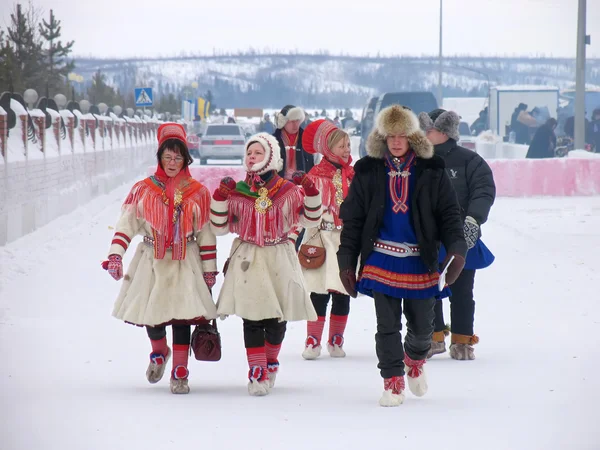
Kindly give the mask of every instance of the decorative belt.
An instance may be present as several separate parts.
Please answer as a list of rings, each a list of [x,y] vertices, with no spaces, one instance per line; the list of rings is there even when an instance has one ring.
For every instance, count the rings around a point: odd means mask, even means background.
[[[340,230],[344,227],[342,225],[336,226],[335,223],[322,220],[319,227],[320,230],[329,231]]]
[[[400,243],[378,239],[374,245],[374,251],[375,251],[396,257],[420,256],[420,249],[418,245],[414,244],[404,243]]]
[[[289,241],[288,237],[286,236],[287,237],[269,238],[265,238],[264,241],[264,246],[273,246],[281,244],[283,244]],[[245,242],[253,245],[257,245],[257,244],[252,238],[246,239],[239,238],[243,242]]]
[[[144,236],[143,239],[144,244],[145,244],[151,247],[154,247],[155,239],[149,236]],[[192,242],[196,240],[194,236],[192,235],[191,235],[186,238],[186,242],[188,243]],[[171,249],[172,245],[167,247],[167,249]]]

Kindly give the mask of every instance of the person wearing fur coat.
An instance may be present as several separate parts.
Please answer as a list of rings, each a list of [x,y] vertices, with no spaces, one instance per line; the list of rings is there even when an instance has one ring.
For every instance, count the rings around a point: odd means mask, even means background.
[[[274,385],[279,368],[278,357],[285,334],[287,321],[316,320],[317,315],[311,302],[294,246],[288,235],[300,225],[308,228],[317,226],[321,218],[321,196],[311,179],[302,172],[293,174],[293,183],[277,175],[282,163],[279,145],[274,137],[266,133],[260,133],[249,138],[246,148],[245,166],[247,171],[246,180],[236,183],[230,178],[224,178],[214,193],[211,205],[211,226],[216,236],[235,232],[238,236],[233,242],[224,280],[217,302],[217,312],[220,317],[236,315],[242,318],[245,344],[249,368],[248,394],[258,396],[267,395]]]
[[[339,217],[339,208],[347,194],[354,172],[352,163],[349,135],[328,120],[318,120],[308,125],[303,134],[303,148],[310,154],[320,153],[323,157],[320,162],[309,171],[308,175],[322,194],[323,215],[319,226],[306,232],[302,241],[303,245],[321,247],[325,248],[325,261],[320,267],[309,269],[302,267],[306,283],[311,293],[311,299],[318,316],[317,321],[307,321],[307,336],[302,356],[309,361],[319,357],[322,349],[321,341],[324,328],[328,303],[331,297],[332,302],[327,343],[327,349],[331,357],[346,357],[343,347],[345,330],[350,307],[350,298],[341,282],[336,254],[339,248],[342,223]]]
[[[209,223],[210,193],[206,187],[191,177],[188,167],[193,161],[188,150],[185,130],[180,124],[164,123],[157,131],[159,145],[157,155],[158,164],[155,174],[135,184],[125,200],[109,251],[108,259],[102,265],[116,281],[124,277],[122,259],[134,236],[141,235],[144,239],[137,247],[114,307],[113,316],[128,323],[146,327],[152,348],[146,376],[149,383],[156,383],[162,379],[168,360],[173,359],[170,383],[171,392],[175,394],[189,393],[188,376],[188,358],[191,334],[190,326],[216,318],[216,308],[210,293],[216,278],[216,236],[211,232]],[[167,345],[166,328],[170,324],[173,330],[173,349]]]
[[[426,357],[431,345],[436,297],[440,295],[440,269],[438,250],[442,242],[448,251],[448,257],[442,264],[448,285],[453,283],[459,275],[465,262],[466,246],[458,202],[450,180],[444,169],[444,160],[435,155],[431,144],[420,129],[418,119],[411,110],[400,105],[393,105],[382,110],[376,118],[376,124],[367,141],[367,155],[354,165],[355,174],[348,196],[341,205],[340,216],[343,223],[338,259],[341,280],[350,296],[356,297],[357,291],[374,298],[377,322],[376,349],[384,390],[379,402],[381,406],[397,406],[404,402],[404,375],[407,375],[409,389],[415,396],[423,396],[428,388],[425,367]],[[407,320],[407,332],[403,346],[400,332],[402,311]],[[359,257],[361,262],[357,283],[356,273]]]

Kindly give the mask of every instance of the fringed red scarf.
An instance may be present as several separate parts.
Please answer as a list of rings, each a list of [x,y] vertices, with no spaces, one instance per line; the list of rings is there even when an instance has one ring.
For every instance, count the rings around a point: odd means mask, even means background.
[[[283,179],[276,174],[265,183],[258,186],[250,186],[248,182],[253,183],[253,177],[247,177],[246,182],[239,182],[235,190],[229,198],[229,215],[230,231],[239,235],[242,240],[253,243],[261,247],[270,244],[275,240],[284,238],[292,227],[298,223],[303,204],[304,193],[292,183]],[[272,203],[263,214],[256,209],[256,201],[259,197],[257,190],[263,186],[268,192],[267,196]]]
[[[315,181],[322,196],[322,203],[327,212],[331,212],[334,217],[335,226],[338,226],[342,224],[339,218],[339,209],[341,204],[348,194],[350,184],[354,176],[354,170],[351,165],[352,159],[351,156],[347,163],[327,149],[322,152],[324,156],[320,162],[310,170],[309,174]],[[341,173],[341,177],[335,177],[339,169]],[[335,166],[332,161],[340,167]]]
[[[194,218],[196,218],[197,229],[201,229],[209,218],[210,194],[207,188],[192,178],[188,168],[182,169],[178,175],[170,178],[159,164],[154,175],[136,183],[123,205],[124,209],[135,209],[137,217],[145,220],[152,227],[154,243],[154,255],[156,259],[163,259],[168,249],[172,249],[172,260],[179,260],[185,259],[187,242],[186,238],[194,232]]]

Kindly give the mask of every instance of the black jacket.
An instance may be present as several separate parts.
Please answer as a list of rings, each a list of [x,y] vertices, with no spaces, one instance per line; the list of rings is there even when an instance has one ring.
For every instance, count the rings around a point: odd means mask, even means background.
[[[495,200],[496,190],[492,172],[486,161],[479,155],[471,150],[458,146],[452,138],[445,143],[434,146],[435,154],[444,159],[446,170],[456,192],[461,209],[461,216],[464,221],[466,216],[471,216],[481,225],[487,221],[490,209]]]
[[[544,158],[553,158],[555,155],[556,142],[557,140],[553,129],[548,125],[544,124],[538,128],[532,140],[525,158],[539,159]]]
[[[464,238],[463,223],[454,190],[448,176],[444,170],[444,162],[440,157],[428,155],[427,159],[417,156],[414,176],[417,178],[409,210],[420,248],[420,256],[432,274],[439,269],[438,254],[441,240],[449,253],[456,253],[464,257],[468,249]],[[362,266],[373,250],[373,246],[383,221],[388,177],[383,159],[366,155],[354,165],[355,173],[348,196],[341,205],[340,217],[344,223],[341,235],[341,243],[337,255],[340,270],[355,269],[360,254]]]
[[[300,127],[298,134],[298,137],[296,147],[296,154],[297,170],[307,173],[314,165],[314,160],[313,156],[302,149],[302,141],[303,131]],[[282,138],[282,129],[278,129],[272,134],[278,141],[281,151],[281,157],[283,161],[283,169],[278,173],[283,179],[284,177],[287,164],[285,147]]]

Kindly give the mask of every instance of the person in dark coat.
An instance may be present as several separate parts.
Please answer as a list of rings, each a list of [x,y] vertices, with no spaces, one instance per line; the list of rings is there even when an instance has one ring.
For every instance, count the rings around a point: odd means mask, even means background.
[[[427,133],[427,137],[434,146],[435,154],[444,159],[447,171],[459,201],[465,239],[469,249],[463,271],[453,284],[450,284],[451,336],[450,357],[459,360],[471,360],[475,358],[473,347],[480,339],[474,334],[474,321],[475,303],[473,297],[473,289],[476,270],[488,267],[494,260],[494,256],[481,240],[480,226],[487,221],[490,210],[495,200],[496,190],[492,172],[485,160],[475,152],[457,145],[460,119],[456,112],[437,109],[428,114],[422,112],[418,117],[422,127]],[[445,341],[446,329],[443,316],[442,300],[438,300],[435,309],[435,330],[432,341],[432,347],[429,356],[446,351]],[[440,259],[445,257],[445,249],[441,248]]]
[[[275,118],[275,122],[277,129],[273,134],[278,141],[281,149],[281,156],[283,160],[283,168],[279,175],[283,178],[291,180],[292,174],[297,171],[301,171],[307,173],[314,165],[314,160],[313,156],[302,149],[302,139],[303,131],[299,125],[305,120],[305,113],[301,108],[291,105],[286,105]]]
[[[367,156],[355,163],[355,176],[348,195],[341,206],[340,215],[344,225],[341,234],[341,242],[337,254],[341,280],[347,292],[354,298],[358,292],[374,298],[377,319],[376,348],[381,376],[384,380],[384,392],[379,402],[383,406],[397,406],[404,401],[404,374],[408,377],[409,390],[416,396],[423,396],[428,389],[424,366],[431,343],[433,328],[435,297],[440,294],[440,267],[447,267],[446,282],[451,285],[458,277],[464,264],[467,249],[458,202],[450,180],[444,169],[444,159],[434,155],[432,146],[419,128],[418,119],[410,109],[395,104],[380,111],[367,142]],[[407,318],[407,333],[403,347],[400,331],[402,310]],[[441,241],[449,251],[448,259],[440,265],[438,249]]]
[[[557,128],[557,120],[553,118],[549,118],[545,124],[538,128],[529,147],[526,158],[538,159],[541,158],[553,158],[555,155],[555,151],[557,140],[554,130]]]

